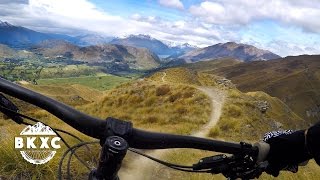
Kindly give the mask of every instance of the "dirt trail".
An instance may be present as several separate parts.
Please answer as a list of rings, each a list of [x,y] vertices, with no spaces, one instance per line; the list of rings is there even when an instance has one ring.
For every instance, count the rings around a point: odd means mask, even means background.
[[[206,124],[197,132],[192,134],[193,136],[204,137],[209,133],[210,129],[212,129],[216,124],[220,118],[222,111],[223,106],[225,99],[225,95],[224,91],[218,89],[206,87],[199,87],[198,89],[207,95],[211,100],[211,104],[212,108],[210,116],[210,119],[207,124]]]
[[[167,72],[163,72],[163,75],[161,79],[162,79],[162,82],[165,82],[165,78],[167,74],[165,73]]]
[[[211,103],[212,111],[211,109],[210,119],[207,124],[206,124],[198,131],[191,134],[193,136],[201,137],[205,137],[209,133],[210,129],[214,127],[220,118],[225,98],[225,93],[221,90],[213,88],[205,87],[198,87],[198,89],[207,95],[211,99]],[[141,156],[137,156],[131,163],[129,163],[127,168],[119,173],[120,179],[127,180],[146,180],[151,179],[153,171],[157,164],[154,162],[146,158]],[[167,150],[155,150],[147,153],[148,155],[159,158],[169,151]],[[162,79],[163,83],[165,78],[166,74],[164,73]]]

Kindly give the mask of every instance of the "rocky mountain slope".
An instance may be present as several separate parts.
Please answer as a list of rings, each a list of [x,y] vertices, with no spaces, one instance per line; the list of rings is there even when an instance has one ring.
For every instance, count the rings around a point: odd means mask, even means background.
[[[226,43],[221,43],[211,46],[199,49],[194,50],[186,53],[183,55],[178,57],[179,59],[183,59],[187,62],[194,62],[207,60],[221,58],[230,57],[245,61],[246,62],[248,61],[267,60],[280,58],[281,57],[269,51],[265,50],[259,49],[253,46],[245,44],[238,44],[234,42],[228,42]]]
[[[114,39],[109,43],[112,44],[117,44],[121,45],[139,47],[146,48],[160,56],[169,56],[174,55],[176,56],[190,51],[191,50],[195,49],[195,47],[188,45],[190,44],[185,44],[178,46],[169,46],[158,40],[147,35],[143,35],[139,34],[141,35],[131,35],[127,37],[123,38],[118,38]]]

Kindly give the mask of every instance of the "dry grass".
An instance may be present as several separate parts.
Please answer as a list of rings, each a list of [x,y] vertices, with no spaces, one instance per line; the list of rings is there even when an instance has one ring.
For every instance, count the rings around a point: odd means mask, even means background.
[[[112,90],[106,92],[103,96],[96,94],[94,90],[89,91],[78,86],[68,86],[64,87],[58,86],[31,86],[35,90],[44,93],[54,98],[59,98],[55,95],[64,93],[64,95],[77,94],[84,98],[92,98],[99,95],[101,98],[94,98],[95,102],[86,101],[87,105],[81,106],[76,106],[78,109],[97,117],[104,119],[111,116],[117,118],[131,120],[135,127],[163,132],[168,132],[178,134],[189,134],[194,131],[207,122],[210,112],[210,100],[202,92],[191,86],[180,84],[158,82],[145,79],[125,84]],[[67,149],[65,146],[57,152],[56,156],[47,165],[34,166],[23,160],[19,153],[14,148],[13,143],[14,137],[22,130],[24,126],[15,125],[14,123],[0,119],[0,130],[1,134],[0,143],[6,148],[0,148],[0,168],[0,178],[7,179],[15,178],[30,179],[56,179],[57,165],[63,152]],[[31,108],[25,108],[25,113],[43,121],[51,126],[60,128],[72,133],[86,140],[92,139],[83,135],[46,112],[33,107]],[[72,171],[73,178],[82,179],[87,176],[88,171],[74,158],[72,162],[73,166]],[[85,149],[79,151],[78,155],[87,161],[91,161],[93,157],[98,157],[98,148],[94,147],[94,155],[89,156]],[[66,137],[68,142],[72,144],[78,143],[73,139]],[[28,106],[15,100],[22,108]],[[66,98],[62,98],[64,102],[71,104]]]
[[[231,66],[220,68],[216,68],[212,67],[210,71],[206,71],[212,74],[224,76],[233,81],[240,90],[245,92],[256,91],[263,91],[282,100],[295,112],[301,117],[309,121],[309,123],[318,121],[319,113],[318,116],[307,116],[306,110],[307,111],[318,106],[320,102],[320,90],[319,92],[320,84],[319,72],[320,66],[319,55],[303,55],[299,56],[286,57],[280,60],[263,61],[246,63],[239,63]],[[197,66],[195,63],[193,66]]]
[[[202,125],[207,122],[210,111],[210,102],[207,97],[195,88],[185,85],[180,84],[176,85],[169,83],[161,83],[145,79],[139,81],[123,85],[106,93],[104,97],[99,101],[80,108],[84,111],[90,114],[103,118],[110,116],[122,119],[130,120],[137,126],[144,128],[162,131],[187,134],[197,129]]]
[[[305,127],[306,125],[305,121],[303,120],[292,111],[282,102],[277,98],[272,97],[262,92],[256,92],[244,94],[239,91],[235,89],[230,89],[228,95],[229,93],[228,99],[223,109],[222,115],[216,127],[211,130],[211,137],[219,137],[235,141],[241,141],[245,140],[250,141],[256,141],[263,136],[264,133],[273,130],[279,130],[276,128],[291,129],[299,129]],[[261,112],[258,106],[258,102],[263,102],[267,101],[269,105],[269,108],[266,113]]]

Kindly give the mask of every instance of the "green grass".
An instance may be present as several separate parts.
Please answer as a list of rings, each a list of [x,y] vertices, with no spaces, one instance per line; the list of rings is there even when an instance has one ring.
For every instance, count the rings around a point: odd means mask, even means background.
[[[83,75],[94,75],[100,71],[98,67],[94,67],[86,65],[64,65],[54,64],[43,68],[40,73],[40,78],[44,78],[69,77],[77,77]]]
[[[39,85],[62,85],[67,84],[69,85],[74,84],[78,84],[90,87],[99,90],[106,90],[111,89],[121,84],[129,81],[130,79],[123,77],[116,76],[108,74],[99,73],[98,75],[92,76],[75,77],[61,78],[41,79],[37,81]]]

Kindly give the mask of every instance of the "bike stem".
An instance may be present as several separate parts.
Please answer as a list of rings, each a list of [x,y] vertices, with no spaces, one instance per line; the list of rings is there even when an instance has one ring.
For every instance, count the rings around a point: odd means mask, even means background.
[[[123,158],[125,157],[127,150],[129,147],[127,142],[123,138],[116,136],[111,136],[106,139],[106,140],[102,147],[101,153],[98,166],[97,169],[92,170],[89,175],[89,180],[119,180],[118,173],[119,170],[121,166]]]

